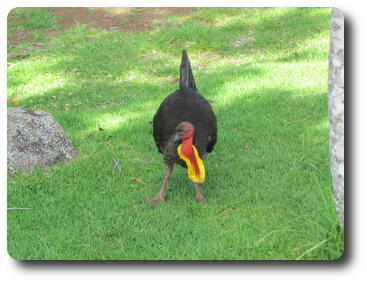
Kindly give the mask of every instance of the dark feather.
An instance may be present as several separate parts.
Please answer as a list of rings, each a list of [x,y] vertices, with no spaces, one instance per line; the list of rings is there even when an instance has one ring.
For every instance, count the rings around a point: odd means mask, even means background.
[[[182,59],[180,69],[180,78],[179,83],[180,89],[186,88],[190,88],[194,90],[197,90],[194,78],[188,56],[186,50],[183,50],[182,57]]]
[[[198,93],[192,72],[190,64],[186,51],[183,51],[180,72],[180,89],[170,95],[162,102],[155,115],[153,121],[153,136],[159,151],[163,154],[167,163],[176,163],[186,167],[186,165],[179,157],[177,153],[177,148],[178,144],[174,142],[174,136],[177,125],[184,121],[189,122],[195,126],[195,132],[193,142],[197,149],[201,158],[204,159],[207,153],[212,151],[217,140],[217,128],[216,117],[209,103],[203,96]]]

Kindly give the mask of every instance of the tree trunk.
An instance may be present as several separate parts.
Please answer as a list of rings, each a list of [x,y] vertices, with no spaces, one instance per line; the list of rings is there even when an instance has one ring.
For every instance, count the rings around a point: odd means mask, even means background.
[[[328,82],[329,86],[329,97],[328,106],[329,110],[330,158],[331,173],[332,177],[334,192],[334,199],[336,207],[336,212],[341,223],[344,224],[344,17],[340,10],[333,8],[331,18],[330,50],[329,57],[329,78]]]

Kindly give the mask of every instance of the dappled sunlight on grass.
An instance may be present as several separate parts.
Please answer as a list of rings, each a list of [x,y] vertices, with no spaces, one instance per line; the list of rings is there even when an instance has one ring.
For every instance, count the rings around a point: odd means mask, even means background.
[[[116,114],[109,113],[105,114],[102,113],[98,115],[95,116],[93,120],[93,124],[99,125],[100,127],[104,127],[100,129],[103,130],[122,130],[131,126],[132,121],[136,120],[136,118],[141,116],[141,114],[139,114],[130,112],[122,115],[118,113]],[[92,129],[93,128],[89,128],[85,130],[85,135],[90,134],[92,130],[96,130],[96,128]]]
[[[302,60],[302,58],[311,60],[315,57],[320,60],[320,55],[324,53],[328,46],[324,44],[321,49],[315,49],[312,56],[305,50],[298,49],[306,45],[305,41],[312,42],[313,46],[321,38],[326,39],[328,35],[326,28],[329,24],[329,21],[325,21],[325,13],[330,12],[324,9],[302,8],[281,8],[279,9],[270,9],[268,13],[263,13],[259,16],[255,10],[250,14],[246,16],[240,15],[232,17],[221,23],[220,28],[224,31],[231,32],[241,31],[241,35],[234,44],[237,49],[246,53],[258,54],[264,52],[270,57],[275,59],[285,57],[290,53],[293,59]],[[305,29],[302,33],[295,34],[291,33],[295,25]],[[266,49],[262,48],[266,45]]]
[[[131,81],[129,82],[139,81],[139,83],[147,83],[155,85],[157,85],[161,84],[165,82],[169,79],[173,77],[169,76],[162,76],[158,71],[154,70],[151,71],[153,72],[146,72],[140,69],[133,69],[121,75],[121,76],[122,81]]]
[[[328,164],[327,129],[327,64],[329,9],[275,8],[199,8],[189,15],[168,17],[164,23],[156,19],[155,29],[138,32],[92,29],[86,25],[76,24],[70,29],[45,38],[42,43],[45,50],[30,50],[30,57],[13,60],[8,72],[8,98],[20,96],[21,105],[50,112],[70,136],[79,153],[77,159],[45,169],[38,169],[29,175],[19,174],[9,178],[9,206],[36,207],[26,215],[8,215],[9,248],[15,258],[76,259],[294,259],[302,255],[306,259],[335,259],[342,253],[342,238],[333,218],[331,196],[327,197],[331,185]],[[218,119],[218,142],[213,153],[204,160],[208,178],[202,189],[210,203],[201,206],[193,201],[194,192],[184,169],[176,167],[168,187],[168,203],[152,210],[136,201],[155,195],[161,183],[164,167],[152,136],[152,118],[162,100],[178,88],[179,68],[183,48],[188,51],[199,92],[209,99]],[[313,251],[304,255],[305,251],[320,243],[324,243]],[[126,13],[126,10],[109,10],[110,14]],[[114,160],[118,160],[121,171],[117,170]]]
[[[136,109],[136,107],[131,107],[127,109],[123,109],[118,111],[114,111],[110,112],[112,110],[97,113],[90,118],[90,126],[84,129],[84,136],[94,131],[99,127],[103,127],[103,130],[119,131],[120,132],[126,131],[130,131],[136,126],[137,122],[141,122],[148,125],[150,120],[152,119],[152,113],[148,113],[142,110],[145,108],[152,108],[152,102],[148,102],[146,103],[140,104],[137,106],[141,109]]]
[[[217,103],[216,107],[225,107],[226,105],[236,103],[234,102],[243,97],[250,94],[252,89],[250,89],[246,80],[246,79],[242,78],[238,78],[230,81],[225,82],[217,92],[216,105]]]
[[[24,81],[19,81],[16,76],[15,79],[11,78],[12,74],[8,76],[8,79],[12,79],[19,87],[12,89],[9,93],[10,96],[15,96],[23,100],[26,99],[30,99],[34,97],[44,96],[44,94],[53,89],[62,87],[65,83],[65,79],[61,76],[49,73],[45,73],[47,74],[36,75],[36,77],[33,75],[27,79],[23,77]]]

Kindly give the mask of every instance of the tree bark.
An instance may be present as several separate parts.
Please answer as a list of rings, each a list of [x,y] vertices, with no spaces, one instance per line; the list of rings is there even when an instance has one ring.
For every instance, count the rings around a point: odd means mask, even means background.
[[[336,212],[341,223],[344,225],[344,17],[340,10],[333,7],[331,17],[330,48],[329,59],[329,78],[328,82],[329,90],[329,98],[328,102],[329,116],[330,165],[334,192],[333,194],[336,207]]]

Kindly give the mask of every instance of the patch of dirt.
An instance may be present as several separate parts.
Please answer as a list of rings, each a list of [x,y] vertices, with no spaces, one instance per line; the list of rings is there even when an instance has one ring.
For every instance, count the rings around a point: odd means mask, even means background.
[[[60,17],[59,25],[63,26],[66,30],[76,23],[87,24],[94,28],[110,30],[121,30],[134,32],[135,31],[151,30],[155,27],[151,24],[156,20],[163,22],[170,16],[178,15],[185,16],[195,11],[195,8],[143,8],[139,9],[129,8],[104,8],[99,7],[95,8],[57,8],[52,12]]]
[[[58,25],[61,26],[61,30],[49,29],[43,29],[46,35],[50,36],[55,35],[63,31],[67,30],[72,26],[78,23],[87,25],[94,28],[109,30],[122,30],[132,32],[148,30],[152,30],[156,28],[153,22],[157,21],[164,26],[168,17],[179,15],[184,17],[194,12],[196,8],[182,7],[143,8],[111,8],[97,7],[93,8],[81,7],[76,7],[72,8],[54,8],[50,11],[59,17]],[[32,30],[26,30],[19,29],[12,31],[11,38],[7,37],[9,42],[16,44],[26,41],[32,41]],[[8,25],[13,21],[12,17],[8,17]]]
[[[14,43],[15,44],[19,43],[23,41],[30,41],[32,38],[31,32],[19,29],[17,29],[12,32],[11,37],[10,37],[8,32],[8,42]]]

